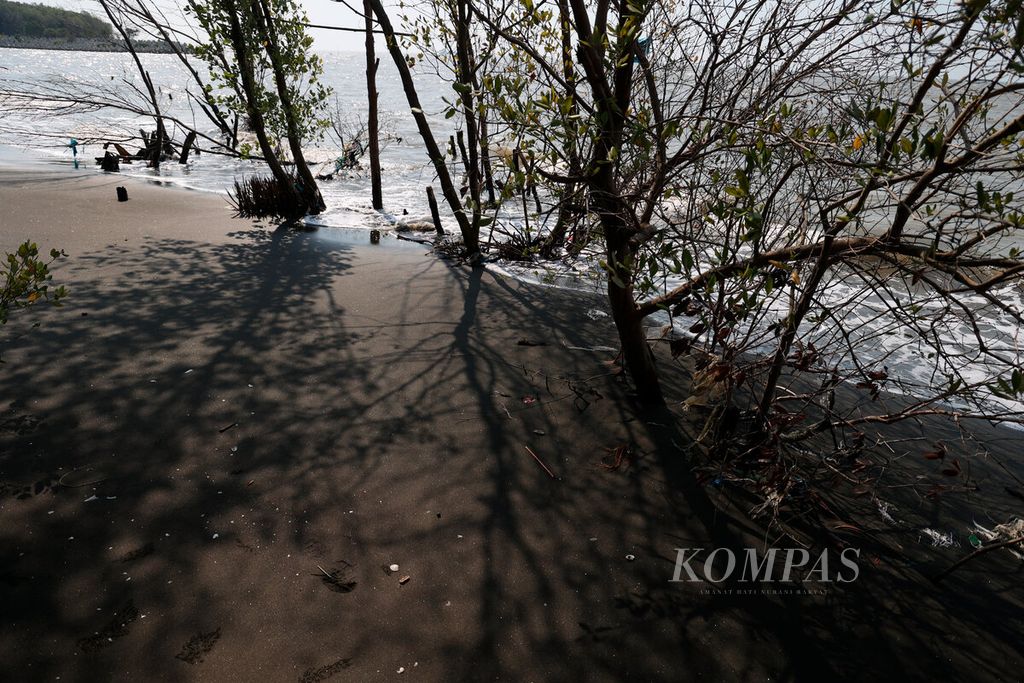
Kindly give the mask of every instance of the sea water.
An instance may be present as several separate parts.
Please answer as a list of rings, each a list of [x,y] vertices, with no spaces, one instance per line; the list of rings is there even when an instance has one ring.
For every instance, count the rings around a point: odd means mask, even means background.
[[[315,221],[326,226],[370,228],[389,228],[397,217],[409,221],[430,221],[424,187],[436,183],[394,66],[386,52],[381,56],[377,79],[380,119],[385,125],[381,162],[385,204],[383,215],[371,209],[369,174],[365,157],[361,168],[344,171],[320,185],[328,210]],[[145,110],[149,107],[139,91],[145,88],[130,55],[125,53],[0,49],[0,78],[7,84],[22,82],[28,85],[73,89],[96,101],[127,99]],[[65,112],[55,106],[51,114],[41,118],[37,112],[0,111],[0,143],[31,149],[73,166],[73,156],[67,142],[76,137],[80,163],[95,168],[94,157],[103,156],[102,142],[124,140],[126,136],[138,136],[138,129],[154,130],[153,118],[97,105],[92,111]],[[155,170],[138,163],[121,165],[121,175],[155,179],[202,191],[226,194],[237,180],[251,174],[269,174],[263,163],[207,153],[192,157],[186,165],[168,161]],[[193,104],[188,93],[198,91],[174,55],[142,54],[140,58],[156,86],[162,111],[214,136],[215,128]],[[364,54],[348,52],[325,52],[323,82],[333,90],[331,108],[337,108],[344,117],[365,117],[367,96]],[[435,73],[423,72],[416,75],[424,110],[437,139],[444,141],[455,131],[451,121],[444,118],[444,96],[453,99],[454,93]],[[306,152],[314,173],[331,173],[342,150],[336,142],[328,138],[311,145]],[[168,130],[180,144],[186,134],[171,124]],[[199,145],[204,150],[212,145],[200,139]],[[134,151],[139,142],[124,145]]]
[[[141,79],[129,54],[0,49],[0,81],[84,92],[98,105],[90,111],[69,112],[56,105],[48,115],[7,110],[0,113],[0,143],[31,149],[71,168],[74,160],[67,142],[76,137],[82,167],[93,168],[94,157],[103,155],[101,141],[136,136],[139,128],[154,129],[152,117],[100,106],[105,100],[130,99],[142,110],[148,110]],[[430,221],[424,188],[436,182],[394,66],[386,53],[381,55],[377,84],[385,144],[381,155],[384,212],[371,210],[370,176],[364,167],[342,171],[320,185],[328,209],[312,221],[326,229],[392,229],[397,221],[420,222]],[[943,369],[929,358],[929,344],[910,330],[882,322],[886,304],[860,282],[840,276],[819,292],[821,308],[844,320],[860,362],[876,368],[886,366],[895,381],[884,388],[927,396],[927,387],[943,380]],[[121,174],[226,195],[238,178],[267,172],[264,164],[205,152],[184,165],[168,161],[155,170],[139,163],[121,165]],[[139,55],[157,87],[162,111],[213,135],[214,127],[190,103],[189,91],[196,88],[174,55]],[[324,52],[323,82],[333,90],[332,106],[344,117],[366,116],[365,56],[361,53]],[[548,264],[495,264],[505,273],[546,285],[594,290],[602,288],[596,254],[579,260]],[[979,331],[989,349],[995,349],[1008,361],[1003,370],[1024,364],[1024,342],[1019,325],[978,296],[963,297],[969,308],[984,312]],[[992,369],[980,360],[974,328],[955,307],[932,332],[948,347],[963,353],[958,371],[969,381],[990,378]],[[449,83],[427,69],[417,68],[415,76],[423,110],[441,147],[454,131],[454,119],[445,119],[446,100],[456,97]],[[326,140],[310,145],[306,152],[315,173],[330,173],[342,151],[337,143]],[[1003,301],[1024,310],[1024,288],[1018,283],[1002,290]],[[805,339],[818,340],[823,347],[835,331],[827,319],[810,331]],[[770,352],[776,340],[762,328],[752,332],[761,340],[752,346],[755,351]],[[455,229],[454,219],[441,201],[442,219],[450,231]],[[784,318],[788,303],[781,295],[771,307]],[[1020,403],[1000,401],[1002,409],[1024,410]],[[679,330],[686,330],[692,320],[676,320]],[[651,323],[667,324],[667,316],[653,316]],[[171,128],[172,135],[180,142],[185,132]],[[853,358],[839,358],[840,365],[850,367]],[[669,290],[677,283],[669,278],[662,285]],[[906,298],[915,295],[908,286]]]

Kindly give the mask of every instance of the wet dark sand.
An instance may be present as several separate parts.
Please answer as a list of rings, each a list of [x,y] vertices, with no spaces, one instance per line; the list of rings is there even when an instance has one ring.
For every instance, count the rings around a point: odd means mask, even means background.
[[[906,532],[892,540],[881,518],[865,519],[878,528],[849,540],[864,547],[860,580],[814,596],[706,595],[698,585],[670,583],[676,548],[755,545],[764,533],[717,491],[713,503],[684,465],[673,415],[640,416],[606,362],[612,354],[568,349],[616,344],[610,320],[586,315],[600,300],[511,282],[489,272],[450,266],[414,245],[364,245],[365,236],[294,232],[232,219],[223,199],[103,176],[56,171],[0,174],[0,248],[8,250],[27,237],[69,253],[56,278],[72,290],[65,307],[18,313],[0,339],[0,650],[0,679],[16,681],[239,681],[496,680],[511,681],[1018,680],[1024,670],[1020,563],[992,553],[935,587],[925,576],[965,554],[965,549],[931,550]],[[612,472],[599,466],[605,448],[634,443],[635,464]],[[669,383],[674,400],[684,397],[684,376],[672,371]],[[891,552],[896,541],[919,548],[913,562]],[[941,515],[942,502],[923,501],[913,515]],[[558,477],[553,480],[525,450],[528,445]],[[126,184],[131,200],[118,205],[113,188]],[[524,337],[548,346],[519,346]]]

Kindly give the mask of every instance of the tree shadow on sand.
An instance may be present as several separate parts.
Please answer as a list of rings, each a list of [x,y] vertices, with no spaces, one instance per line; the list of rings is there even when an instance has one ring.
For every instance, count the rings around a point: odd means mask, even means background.
[[[674,415],[639,412],[609,361],[615,335],[598,298],[509,282],[486,271],[454,268],[414,251],[356,248],[315,234],[253,229],[216,245],[157,238],[73,257],[61,274],[73,287],[65,310],[38,312],[43,328],[6,346],[0,393],[18,426],[0,433],[0,478],[9,488],[44,480],[67,482],[24,500],[6,494],[0,503],[0,549],[10,581],[0,581],[4,620],[0,658],[5,669],[38,679],[93,680],[260,677],[272,681],[336,675],[361,681],[374,672],[416,667],[429,679],[674,680],[704,676],[725,680],[860,678],[890,670],[915,679],[943,665],[912,666],[909,657],[944,650],[949,630],[986,629],[987,647],[963,649],[957,660],[990,677],[1014,657],[1009,615],[978,595],[962,599],[951,627],[945,599],[891,579],[834,591],[824,600],[708,596],[670,582],[676,547],[742,547],[759,534],[745,519],[714,506],[686,467]],[[601,466],[604,451],[627,443],[637,458],[616,470]],[[138,618],[121,619],[128,604]],[[334,591],[329,576],[349,588]]]

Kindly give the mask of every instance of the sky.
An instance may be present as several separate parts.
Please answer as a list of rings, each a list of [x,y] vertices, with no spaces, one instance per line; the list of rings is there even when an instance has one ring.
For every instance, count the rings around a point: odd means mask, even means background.
[[[309,16],[310,23],[359,28],[363,26],[363,20],[352,12],[342,4],[329,0],[300,0],[300,4],[304,6]],[[324,51],[331,50],[358,51],[363,49],[363,38],[361,34],[317,29],[311,29],[318,50]],[[85,11],[103,17],[103,11],[94,0],[18,0],[79,11]],[[179,4],[173,0],[157,0],[162,7],[173,7]],[[349,4],[361,8],[361,0],[350,0]]]

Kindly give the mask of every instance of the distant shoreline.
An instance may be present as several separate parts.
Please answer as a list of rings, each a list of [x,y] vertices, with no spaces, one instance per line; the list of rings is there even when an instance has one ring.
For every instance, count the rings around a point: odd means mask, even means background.
[[[128,52],[123,42],[94,39],[37,38],[0,35],[0,48],[23,49],[37,49],[61,51],[117,52]],[[172,47],[155,41],[141,41],[135,44],[135,48],[138,53],[147,53],[164,54],[173,53]]]

